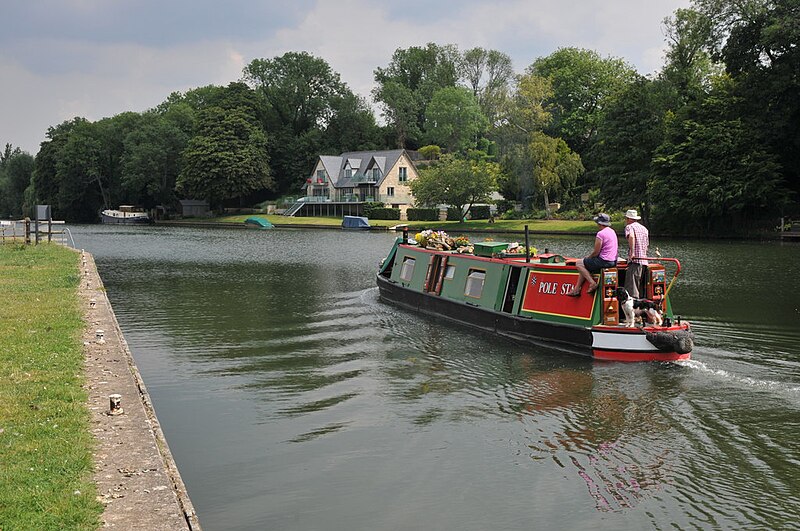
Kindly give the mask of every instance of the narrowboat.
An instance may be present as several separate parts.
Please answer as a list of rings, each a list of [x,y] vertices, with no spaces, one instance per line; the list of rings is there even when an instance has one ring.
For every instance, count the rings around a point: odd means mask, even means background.
[[[118,210],[112,209],[106,209],[101,212],[101,221],[105,224],[139,224],[150,223],[150,217],[147,212],[139,210],[135,207],[130,205],[121,205]]]
[[[598,286],[594,293],[587,293],[587,282],[578,297],[568,297],[579,277],[575,259],[548,252],[540,254],[534,249],[501,242],[466,243],[466,238],[451,239],[441,232],[437,241],[448,243],[429,245],[434,238],[418,234],[411,241],[405,231],[381,263],[377,276],[380,299],[415,311],[461,323],[472,328],[529,343],[540,344],[601,360],[618,361],[673,361],[689,359],[694,344],[690,323],[673,314],[669,292],[680,271],[680,262],[673,258],[651,258],[642,279],[642,295],[657,304],[663,317],[661,323],[644,321],[635,325],[626,318],[618,300],[617,288],[624,285],[626,265],[622,260],[615,268],[605,269],[595,276]],[[677,266],[668,284],[665,262]]]

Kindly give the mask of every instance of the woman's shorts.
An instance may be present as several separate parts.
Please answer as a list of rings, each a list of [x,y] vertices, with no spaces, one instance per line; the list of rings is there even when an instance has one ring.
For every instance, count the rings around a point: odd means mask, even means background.
[[[589,272],[594,273],[598,273],[601,269],[608,268],[616,267],[616,261],[609,261],[601,259],[598,257],[590,257],[583,260],[584,265]]]

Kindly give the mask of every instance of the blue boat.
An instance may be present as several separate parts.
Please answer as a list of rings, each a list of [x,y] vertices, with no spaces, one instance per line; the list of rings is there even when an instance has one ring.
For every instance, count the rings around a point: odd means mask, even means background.
[[[257,217],[248,217],[243,223],[255,225],[262,228],[272,228],[275,226],[267,220]]]
[[[342,228],[345,229],[367,230],[370,229],[370,225],[366,217],[354,216],[344,216],[342,224]]]

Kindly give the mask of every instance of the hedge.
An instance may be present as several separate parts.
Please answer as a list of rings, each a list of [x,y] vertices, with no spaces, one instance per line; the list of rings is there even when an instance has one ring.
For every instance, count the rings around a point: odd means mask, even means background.
[[[471,206],[469,212],[472,219],[489,219],[491,215],[490,211],[490,207],[487,205],[479,205],[477,206]]]
[[[400,210],[396,208],[372,208],[369,213],[368,217],[369,219],[384,220],[400,220]]]
[[[461,221],[463,217],[461,213],[463,211],[457,208],[449,207],[447,210],[447,215],[446,219],[449,221]]]
[[[407,211],[407,215],[408,221],[439,221],[439,208],[408,208]]]
[[[364,202],[362,206],[363,210],[363,215],[368,218],[372,218],[372,211],[375,209],[384,208],[384,202]],[[384,219],[382,218],[373,218],[376,219]]]

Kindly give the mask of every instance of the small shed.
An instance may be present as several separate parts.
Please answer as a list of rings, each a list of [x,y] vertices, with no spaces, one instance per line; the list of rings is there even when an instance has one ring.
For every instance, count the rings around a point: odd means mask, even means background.
[[[207,217],[210,215],[208,202],[204,200],[183,199],[179,201],[180,214],[184,217]]]

